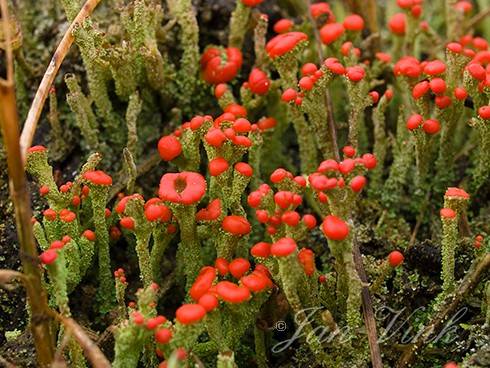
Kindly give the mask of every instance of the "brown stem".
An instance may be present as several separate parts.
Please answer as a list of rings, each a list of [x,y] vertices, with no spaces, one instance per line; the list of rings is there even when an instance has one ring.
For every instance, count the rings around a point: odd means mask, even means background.
[[[8,26],[8,6],[6,0],[0,0],[0,4],[3,22],[6,44],[7,79],[0,78],[0,122],[5,150],[7,154],[10,194],[14,205],[18,237],[20,248],[20,256],[22,263],[23,271],[26,276],[26,290],[31,312],[30,326],[35,344],[39,366],[46,367],[50,364],[53,358],[53,342],[49,327],[49,320],[44,313],[48,309],[46,293],[41,284],[41,277],[38,266],[38,255],[32,231],[31,219],[32,215],[29,196],[19,142],[19,124],[16,106],[15,89],[13,74],[13,57],[10,34]]]
[[[464,29],[465,29],[464,34],[466,33],[473,28],[480,22],[490,15],[490,7],[481,11],[469,20]]]
[[[60,67],[70,48],[74,41],[73,32],[74,28],[81,23],[90,15],[101,0],[87,0],[74,20],[66,31],[51,60],[39,86],[27,116],[22,133],[20,142],[23,160],[25,161],[27,149],[31,146],[38,122],[50,89]]]
[[[337,136],[336,125],[333,113],[333,106],[332,99],[330,93],[328,89],[326,89],[325,94],[325,107],[327,111],[327,118],[331,137],[332,141],[332,149],[334,153],[336,161],[340,161],[340,157],[338,145],[337,140]],[[316,42],[317,46],[316,48],[318,53],[319,65],[321,66],[323,62],[324,58],[322,47],[322,43],[320,37],[315,21],[310,12],[311,2],[310,0],[305,0],[307,7],[307,14],[312,27]]]
[[[63,324],[66,329],[67,334],[70,334],[78,343],[83,350],[86,357],[93,367],[98,368],[110,368],[111,364],[99,348],[88,336],[84,330],[76,321],[71,318],[65,317],[58,313],[52,310],[48,311],[52,317],[56,319]]]
[[[468,273],[454,294],[448,295],[443,302],[441,307],[424,330],[415,340],[402,355],[396,364],[396,368],[403,368],[411,366],[419,352],[420,352],[429,341],[431,336],[439,331],[450,315],[454,312],[457,307],[463,300],[476,286],[481,276],[490,266],[490,254],[486,254],[482,258],[475,261],[472,265]]]
[[[353,254],[357,272],[362,283],[362,288],[361,292],[362,304],[364,320],[368,337],[368,341],[370,349],[372,366],[374,368],[382,368],[383,366],[378,340],[376,323],[368,284],[367,276],[365,272],[359,247],[355,241],[353,250]]]
[[[16,285],[13,285],[12,282],[17,279],[25,283],[27,282],[27,279],[24,274],[21,273],[13,270],[7,269],[0,269],[0,288],[2,288],[8,291],[10,291],[14,290]]]
[[[378,22],[377,11],[377,1],[375,0],[367,0],[366,5],[366,10],[365,19],[367,20],[368,26],[369,29],[371,34],[374,34],[379,32]]]

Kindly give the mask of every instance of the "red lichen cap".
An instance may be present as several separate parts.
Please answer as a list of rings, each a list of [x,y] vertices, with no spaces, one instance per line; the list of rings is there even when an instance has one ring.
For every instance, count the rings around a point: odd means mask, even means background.
[[[356,14],[351,14],[344,19],[343,25],[345,29],[352,31],[361,31],[364,27],[364,21],[362,17]]]
[[[177,309],[176,314],[176,318],[179,323],[186,325],[190,325],[199,322],[206,315],[206,311],[204,307],[198,304],[185,304]]]
[[[456,362],[452,361],[451,362],[447,362],[444,366],[443,368],[458,368],[458,364]]]
[[[197,302],[204,294],[208,292],[212,285],[216,277],[216,268],[209,266],[207,266],[202,268],[200,272],[189,291],[189,295]]]
[[[210,47],[205,50],[200,61],[203,72],[203,77],[206,82],[213,84],[225,83],[233,79],[236,75],[242,64],[242,56],[241,52],[238,48],[230,47],[223,50],[215,47]]]
[[[226,160],[222,157],[217,157],[209,162],[208,169],[209,167],[209,172],[211,176],[218,176],[225,172],[228,169],[229,165],[228,161]]]
[[[333,73],[338,75],[342,75],[345,74],[346,70],[344,66],[338,61],[338,59],[331,57],[332,58],[328,58],[324,61],[324,65]]]
[[[416,78],[420,76],[422,72],[422,68],[418,59],[412,56],[405,56],[396,62],[393,71],[396,76],[404,75],[412,78]]]
[[[52,221],[56,220],[57,216],[57,212],[50,208],[49,208],[44,211],[43,210],[43,215],[48,221]]]
[[[204,178],[201,174],[194,172],[189,172],[185,171],[180,173],[168,173],[163,175],[160,182],[159,191],[159,196],[162,200],[187,205],[196,203],[200,201],[206,192],[206,182]]]
[[[341,219],[333,215],[328,215],[325,219],[322,225],[322,229],[325,235],[328,239],[333,240],[340,241],[345,239],[349,234],[349,228],[347,224]]]
[[[404,261],[404,257],[402,253],[398,251],[392,251],[388,256],[388,260],[389,264],[393,267],[397,267],[398,266]]]
[[[263,131],[274,128],[277,124],[277,120],[272,117],[265,117],[261,119],[257,122],[257,124],[258,128],[262,131]]]
[[[454,187],[449,187],[446,191],[445,193],[445,197],[449,197],[467,200],[470,198],[470,195],[464,190],[460,188]]]
[[[435,94],[441,94],[445,92],[446,90],[446,85],[445,81],[441,78],[434,78],[429,82],[430,88]]]
[[[166,344],[169,343],[172,337],[172,333],[170,329],[166,328],[161,328],[155,331],[155,339],[158,343],[162,344]]]
[[[323,15],[328,15],[328,21],[335,21],[334,16],[332,12],[329,4],[325,2],[319,2],[310,5],[310,13],[313,18],[316,19]]]
[[[122,197],[115,207],[115,211],[119,214],[123,214],[125,211],[126,206],[129,201],[134,199],[135,200],[144,200],[143,196],[141,194],[137,193],[131,195]]]
[[[237,162],[234,167],[236,171],[240,173],[242,175],[247,177],[251,177],[253,173],[253,169],[248,163],[242,162]]]
[[[378,60],[384,63],[389,63],[391,60],[391,55],[390,55],[386,53],[381,52],[377,52],[375,55]]]
[[[328,45],[334,42],[342,36],[344,32],[344,27],[342,24],[338,23],[331,23],[324,25],[320,30],[320,36],[321,40],[323,43]]]
[[[449,208],[443,208],[440,210],[440,214],[441,218],[452,219],[453,219],[456,217],[456,213],[453,209]]]
[[[209,203],[207,207],[200,210],[196,213],[196,220],[199,221],[212,221],[218,219],[222,212],[221,203],[220,199],[215,199],[210,202]]]
[[[94,232],[90,230],[85,230],[82,234],[83,237],[90,241],[94,241],[96,240],[96,236],[95,232]]]
[[[364,78],[365,74],[365,70],[361,66],[355,65],[357,66],[347,67],[346,70],[346,74],[349,80],[353,82],[358,82]]]
[[[221,84],[217,84],[214,91],[215,95],[216,98],[219,99],[228,91],[228,87],[227,84],[223,83],[219,83]],[[192,130],[196,130],[200,125],[197,128],[194,123],[194,126],[191,119],[191,128]]]
[[[182,146],[179,140],[173,135],[168,135],[161,138],[158,143],[158,151],[161,158],[165,161],[170,161],[174,159],[179,156],[182,152]]]
[[[276,22],[273,27],[274,32],[278,33],[279,34],[285,33],[291,30],[291,29],[294,25],[294,22],[289,19],[287,19],[283,18]]]
[[[395,13],[390,19],[388,23],[388,26],[391,32],[398,35],[404,35],[406,30],[406,15],[403,13]]]
[[[44,146],[41,145],[38,145],[30,147],[27,151],[28,153],[43,152],[44,152],[48,149]]]
[[[128,230],[133,230],[135,227],[135,220],[131,217],[124,217],[120,219],[120,226]]]
[[[218,257],[215,262],[215,267],[220,275],[223,276],[227,275],[229,271],[228,266],[228,261],[224,258]]]
[[[280,239],[271,245],[271,250],[270,250],[272,255],[278,257],[282,257],[287,256],[293,253],[294,253],[297,248],[297,245],[295,241],[291,238],[286,237]]]
[[[412,130],[417,129],[423,122],[423,116],[419,114],[412,114],[407,121],[406,125],[407,129]]]
[[[430,135],[436,134],[440,131],[441,127],[439,121],[435,119],[428,119],[423,123],[422,127],[425,132]]]
[[[298,44],[308,39],[308,37],[305,33],[301,32],[287,32],[274,37],[267,43],[266,48],[268,55],[272,58],[278,57],[283,55],[295,48]]]
[[[421,81],[414,86],[412,90],[412,95],[414,99],[418,99],[424,96],[430,89],[430,85],[428,81]]]
[[[446,66],[442,61],[438,60],[428,62],[423,69],[425,74],[430,75],[436,75],[444,73],[446,69]]]
[[[316,227],[317,222],[316,217],[310,214],[305,214],[302,219],[302,220],[306,227],[310,230]]]
[[[62,209],[59,214],[60,219],[61,221],[69,223],[75,220],[76,218],[76,214],[73,212],[67,209]]]
[[[39,258],[42,263],[46,265],[50,265],[51,264],[56,260],[58,255],[56,250],[54,249],[49,249],[40,254]]]
[[[299,251],[297,256],[298,260],[307,276],[311,276],[314,274],[315,270],[315,257],[314,253],[311,249],[305,248],[304,248]]]
[[[246,287],[237,285],[232,282],[228,281],[220,281],[216,286],[216,291],[219,297],[225,301],[231,303],[241,303],[248,300],[250,297],[250,290]]]
[[[446,47],[448,50],[454,53],[460,54],[463,50],[463,46],[460,43],[456,42],[450,42],[452,43],[448,43]]]
[[[251,225],[245,217],[236,215],[227,216],[223,219],[222,226],[223,230],[234,235],[245,235],[251,232]]]
[[[269,257],[270,253],[271,244],[266,242],[259,242],[254,245],[250,250],[251,255],[255,257],[260,257],[265,258]]]
[[[348,56],[352,53],[351,52],[357,56],[358,57],[360,57],[360,49],[358,48],[353,48],[353,43],[349,41],[347,41],[342,44],[340,48],[340,51],[343,56]]]
[[[265,0],[241,0],[243,4],[249,7],[254,7],[262,3]]]
[[[95,185],[108,186],[112,185],[112,179],[109,175],[104,172],[100,170],[96,170],[92,171],[89,171],[83,174],[83,178],[88,181]]]
[[[229,132],[230,136],[229,139],[231,139],[234,137],[236,137],[236,133],[247,133],[251,131],[252,127],[251,123],[246,119],[244,118],[237,118],[233,123],[233,127],[232,125],[233,134],[231,131]],[[225,135],[227,135],[227,130],[225,130]]]
[[[363,189],[367,182],[367,180],[365,176],[360,175],[353,177],[349,184],[351,188],[354,192],[359,192]]]
[[[247,259],[243,258],[236,258],[229,263],[229,270],[233,277],[237,278],[235,279],[240,279],[244,274],[250,270],[250,263]]]
[[[136,325],[142,325],[144,322],[144,316],[138,311],[134,311],[131,315],[131,317],[133,321]]]
[[[255,271],[250,274],[246,276],[243,276],[240,280],[241,283],[250,290],[255,293],[261,292],[269,286],[272,286],[272,283],[269,278],[260,272]]]
[[[270,80],[265,72],[264,72],[258,68],[253,68],[249,76],[248,83],[249,88],[252,92],[256,94],[261,95],[267,94],[269,90],[271,84]]]
[[[232,103],[232,104],[227,105],[225,109],[224,108],[225,114],[221,115],[223,116],[227,113],[231,114],[236,118],[242,117],[246,117],[247,115],[247,111],[245,107],[236,103]],[[235,119],[230,119],[228,120],[232,121]]]
[[[294,211],[285,211],[281,216],[281,221],[286,224],[290,226],[294,227],[298,225],[300,221],[300,216],[298,212]]]
[[[214,147],[220,147],[227,139],[227,138],[223,132],[218,128],[210,128],[204,137],[205,141],[210,145]]]
[[[204,307],[204,309],[208,312],[210,312],[217,308],[219,304],[218,298],[212,293],[206,293],[199,299],[198,304]]]
[[[316,65],[313,63],[305,63],[301,68],[301,72],[302,76],[306,76],[314,74],[318,69]]]
[[[470,63],[466,68],[472,77],[480,81],[485,80],[486,76],[486,72],[484,67],[481,64],[477,63]]]
[[[49,192],[50,190],[48,186],[44,185],[39,188],[39,194],[42,196],[47,196],[45,195],[49,194]]]
[[[490,105],[486,105],[488,106],[483,106],[478,109],[478,114],[481,118],[486,120],[490,119]]]
[[[282,168],[279,168],[273,171],[270,177],[271,182],[276,184],[279,183],[287,177],[289,173],[288,171]]]
[[[63,248],[65,244],[64,242],[59,240],[54,240],[50,245],[49,249],[61,249]]]
[[[456,87],[454,90],[454,95],[456,98],[457,99],[461,101],[465,100],[467,98],[468,94],[465,88],[461,87]]]
[[[165,222],[169,221],[172,215],[172,213],[170,209],[166,206],[162,204],[151,204],[147,206],[145,205],[144,215],[148,221],[154,221],[159,220],[163,222]]]

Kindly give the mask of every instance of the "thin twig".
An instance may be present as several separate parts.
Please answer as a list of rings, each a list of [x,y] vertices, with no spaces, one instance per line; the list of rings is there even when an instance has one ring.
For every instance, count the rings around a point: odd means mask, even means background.
[[[63,324],[67,331],[78,343],[83,350],[85,355],[90,363],[95,368],[110,368],[111,364],[99,348],[88,336],[83,329],[76,321],[71,318],[65,317],[58,313],[50,309],[49,313],[56,319]]]
[[[53,359],[53,342],[50,331],[49,320],[44,312],[48,309],[46,293],[41,284],[41,277],[38,265],[38,255],[32,231],[31,219],[32,215],[26,177],[19,142],[19,123],[16,105],[15,88],[13,73],[13,56],[10,31],[8,27],[9,18],[7,0],[0,0],[0,4],[5,35],[7,70],[7,79],[0,78],[0,124],[3,137],[3,142],[7,155],[10,194],[15,210],[16,224],[20,249],[20,256],[26,281],[25,286],[31,313],[30,325],[36,349],[38,363],[40,367],[47,367]]]
[[[24,274],[20,273],[20,272],[8,269],[0,269],[0,288],[2,288],[8,291],[11,291],[15,289],[15,286],[11,284],[16,279],[21,281],[25,284],[28,281]]]
[[[480,22],[488,16],[490,15],[490,7],[481,11],[469,20],[465,27],[464,35],[468,30],[470,30],[471,29]]]
[[[336,123],[335,122],[333,112],[333,105],[331,96],[328,88],[325,92],[325,105],[327,112],[327,119],[331,137],[332,141],[332,148],[336,160],[340,162],[340,157],[337,139]],[[311,2],[310,0],[305,0],[307,7],[307,15],[312,26],[317,46],[316,46],[320,67],[325,59],[324,58],[320,36],[314,19],[310,12]]]
[[[27,150],[31,145],[33,140],[37,125],[47,97],[50,89],[62,63],[74,41],[73,31],[76,26],[82,23],[90,15],[101,0],[87,0],[74,20],[66,31],[51,60],[39,86],[27,116],[21,136],[21,147],[23,160],[25,161]]]
[[[64,356],[64,351],[68,344],[71,338],[71,333],[67,330],[65,334],[64,332],[63,338],[56,351],[54,357],[53,362],[51,366],[51,368],[67,368],[67,365]]]
[[[475,261],[464,279],[455,293],[447,296],[442,305],[439,312],[438,311],[421,334],[418,334],[415,340],[402,355],[396,364],[396,368],[404,368],[410,366],[414,361],[418,354],[430,340],[430,338],[433,334],[438,332],[444,323],[451,314],[463,300],[476,286],[481,276],[490,266],[490,254],[486,254],[482,258]]]
[[[372,368],[383,368],[380,349],[378,343],[377,329],[374,314],[367,276],[364,269],[362,258],[357,241],[354,240],[353,255],[357,272],[362,283],[361,293],[363,313],[371,356]]]

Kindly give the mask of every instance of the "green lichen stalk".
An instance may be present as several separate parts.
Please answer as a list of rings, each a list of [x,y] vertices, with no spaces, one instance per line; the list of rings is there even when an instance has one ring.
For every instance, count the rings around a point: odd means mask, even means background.
[[[181,34],[180,39],[183,52],[180,62],[180,67],[176,81],[178,87],[180,91],[177,97],[184,106],[188,106],[197,84],[197,80],[199,64],[199,31],[194,9],[190,0],[169,0],[168,4],[171,15],[177,20],[181,30]]]
[[[98,263],[98,275],[99,281],[98,296],[100,303],[100,312],[107,312],[113,305],[115,295],[114,284],[112,278],[109,244],[109,235],[105,215],[105,211],[109,188],[104,185],[100,185],[89,183],[92,209],[93,219],[96,232],[97,257]]]
[[[284,257],[280,257],[277,259],[279,267],[279,274],[284,292],[292,309],[295,314],[295,321],[298,326],[301,326],[305,333],[307,343],[311,351],[315,356],[319,364],[326,364],[329,360],[325,353],[317,336],[304,310],[304,306],[303,306],[296,290],[298,281],[297,277],[301,272],[298,267],[295,254]],[[297,272],[292,272],[293,268],[297,270]]]
[[[228,47],[235,47],[241,49],[243,44],[244,38],[247,31],[249,21],[250,17],[251,11],[250,7],[246,6],[241,0],[236,0],[236,6],[231,16],[230,22],[230,26],[228,42]]]

